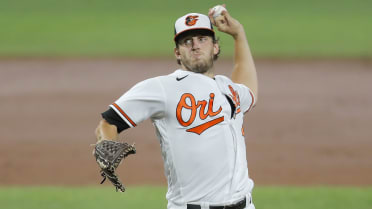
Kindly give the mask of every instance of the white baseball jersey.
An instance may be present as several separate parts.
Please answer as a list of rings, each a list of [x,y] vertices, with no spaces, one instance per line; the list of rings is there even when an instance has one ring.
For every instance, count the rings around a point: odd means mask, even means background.
[[[150,117],[156,128],[157,135],[160,141],[168,187],[167,197],[168,201],[168,208],[185,208],[187,203],[228,204],[243,198],[250,193],[253,187],[253,181],[249,178],[246,157],[246,151],[243,126],[243,114],[251,109],[254,104],[254,97],[249,88],[244,85],[234,83],[227,77],[218,75],[213,79],[201,74],[177,69],[174,73],[149,79],[138,83],[109,107],[114,109],[126,123],[132,127]]]

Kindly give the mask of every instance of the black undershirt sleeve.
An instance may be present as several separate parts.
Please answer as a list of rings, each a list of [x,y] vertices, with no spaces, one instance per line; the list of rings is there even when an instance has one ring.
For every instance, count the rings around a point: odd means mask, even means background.
[[[230,105],[231,109],[231,117],[232,119],[235,113],[236,108],[233,102],[229,96],[225,95]]]
[[[100,114],[102,115],[102,116],[109,124],[114,125],[117,127],[117,132],[119,133],[126,129],[128,129],[130,127],[115,111],[111,108],[108,109],[108,110]]]

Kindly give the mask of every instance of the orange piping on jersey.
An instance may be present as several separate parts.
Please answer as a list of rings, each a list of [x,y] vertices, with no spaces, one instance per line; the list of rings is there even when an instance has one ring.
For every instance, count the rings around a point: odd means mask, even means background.
[[[254,104],[254,102],[255,102],[253,93],[250,91],[249,92],[252,98],[252,102],[249,108],[246,112],[247,112],[251,109]]]
[[[124,111],[115,103],[111,104],[116,107],[125,118],[131,123],[134,128],[136,125]]]
[[[205,123],[190,129],[185,130],[188,132],[192,132],[200,135],[202,133],[207,129],[215,125],[224,121],[224,116],[220,117]]]

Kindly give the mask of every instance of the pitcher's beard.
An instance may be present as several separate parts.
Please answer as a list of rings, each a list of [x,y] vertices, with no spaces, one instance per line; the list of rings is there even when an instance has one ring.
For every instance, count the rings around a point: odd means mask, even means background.
[[[213,66],[213,57],[203,62],[199,62],[191,63],[191,61],[190,59],[181,61],[182,63],[186,68],[188,70],[192,72],[199,73],[203,74],[209,71]]]

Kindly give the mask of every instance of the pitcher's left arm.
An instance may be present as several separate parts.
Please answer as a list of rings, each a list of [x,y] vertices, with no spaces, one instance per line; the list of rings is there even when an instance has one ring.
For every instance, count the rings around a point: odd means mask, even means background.
[[[229,11],[223,11],[219,17],[213,18],[213,10],[210,10],[209,15],[211,22],[217,27],[219,31],[226,33],[230,35],[234,38],[235,47],[234,62],[234,67],[231,78],[233,82],[243,84],[250,88],[255,98],[255,103],[257,102],[258,92],[258,85],[257,74],[255,66],[251,52],[248,43],[243,25],[238,21],[230,16]]]

